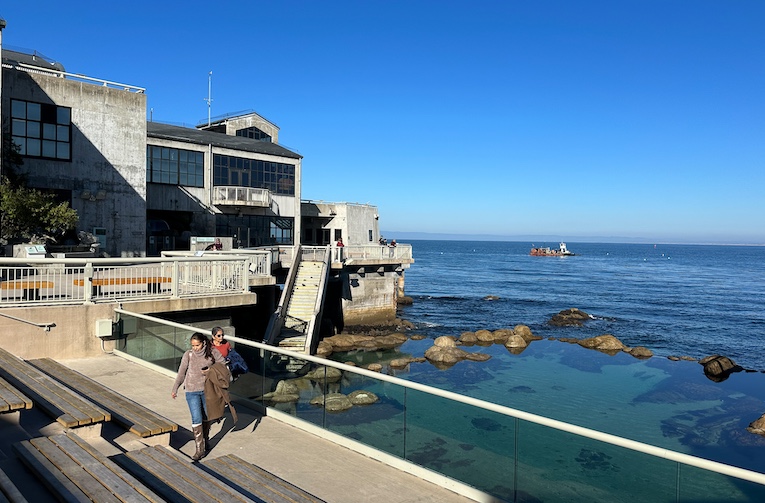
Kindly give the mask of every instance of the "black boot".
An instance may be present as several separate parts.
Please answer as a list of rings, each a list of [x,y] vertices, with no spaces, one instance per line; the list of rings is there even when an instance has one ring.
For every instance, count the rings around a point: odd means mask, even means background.
[[[211,447],[210,444],[209,434],[210,432],[211,422],[207,421],[203,421],[202,426],[204,442],[205,442],[205,454],[208,453]]]
[[[191,457],[193,461],[198,461],[205,456],[206,452],[205,448],[206,444],[203,431],[203,425],[195,425],[197,426],[192,426],[192,430],[194,438],[196,450],[195,454]]]

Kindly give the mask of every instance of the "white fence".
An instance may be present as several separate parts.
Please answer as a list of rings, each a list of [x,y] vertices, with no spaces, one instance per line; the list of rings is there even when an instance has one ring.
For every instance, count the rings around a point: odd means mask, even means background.
[[[272,254],[266,251],[243,254],[219,254],[203,256],[182,256],[155,258],[117,259],[76,259],[28,258],[18,259],[0,258],[0,306],[22,304],[75,303],[136,299],[141,298],[173,298],[249,292],[250,278],[257,276],[269,276]]]

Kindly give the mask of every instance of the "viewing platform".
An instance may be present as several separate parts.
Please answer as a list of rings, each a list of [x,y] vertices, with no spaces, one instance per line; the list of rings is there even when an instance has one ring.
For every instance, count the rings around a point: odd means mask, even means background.
[[[323,500],[334,503],[358,503],[388,500],[407,502],[435,501],[453,503],[474,501],[432,483],[341,446],[331,441],[251,410],[241,403],[235,403],[240,421],[234,426],[228,412],[224,422],[213,426],[211,432],[211,451],[201,464],[233,454]],[[181,425],[181,429],[171,437],[170,448],[176,450],[189,460],[194,451],[193,437],[189,429],[190,419],[187,405],[182,396],[175,400],[169,396],[173,378],[117,356],[104,355],[96,358],[66,360],[61,363],[71,368]],[[60,424],[33,408],[12,414],[0,414],[0,467],[28,501],[43,503],[57,501],[14,456],[11,445],[22,440],[65,433]],[[101,437],[86,439],[99,453],[110,457],[147,448],[137,437],[112,423],[104,423]]]

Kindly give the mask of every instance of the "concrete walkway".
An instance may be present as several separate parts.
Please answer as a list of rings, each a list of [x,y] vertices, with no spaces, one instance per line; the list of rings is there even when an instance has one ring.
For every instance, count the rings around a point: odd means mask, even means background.
[[[422,479],[270,417],[266,417],[237,404],[239,420],[234,428],[229,414],[224,424],[212,426],[210,459],[227,454],[234,454],[275,474],[330,503],[358,503],[388,500],[400,503],[429,502],[464,502],[473,501]],[[182,428],[171,436],[171,446],[189,456],[195,451],[190,429],[190,416],[183,394],[173,401],[170,395],[172,378],[117,356],[105,355],[101,357],[61,361],[66,365],[178,423]],[[24,473],[10,457],[9,444],[27,434],[34,436],[54,434],[61,431],[56,424],[42,419],[41,412],[32,410],[21,412],[19,424],[13,425],[7,420],[0,422],[0,456],[0,467],[19,478]],[[105,424],[101,439],[87,439],[106,455],[113,455],[126,450],[138,449],[144,446],[136,437],[113,424]],[[29,501],[44,501],[41,494]]]

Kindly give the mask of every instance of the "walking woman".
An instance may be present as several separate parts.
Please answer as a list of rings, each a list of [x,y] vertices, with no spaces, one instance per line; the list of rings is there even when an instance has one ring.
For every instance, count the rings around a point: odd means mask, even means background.
[[[196,451],[192,458],[196,462],[206,454],[205,437],[202,424],[206,421],[206,404],[204,392],[206,376],[210,366],[217,362],[224,363],[224,359],[220,353],[202,333],[194,333],[190,339],[191,349],[185,352],[181,361],[176,379],[172,388],[171,395],[174,400],[177,396],[178,389],[182,383],[185,389],[185,394],[192,420],[192,430],[196,447]]]

